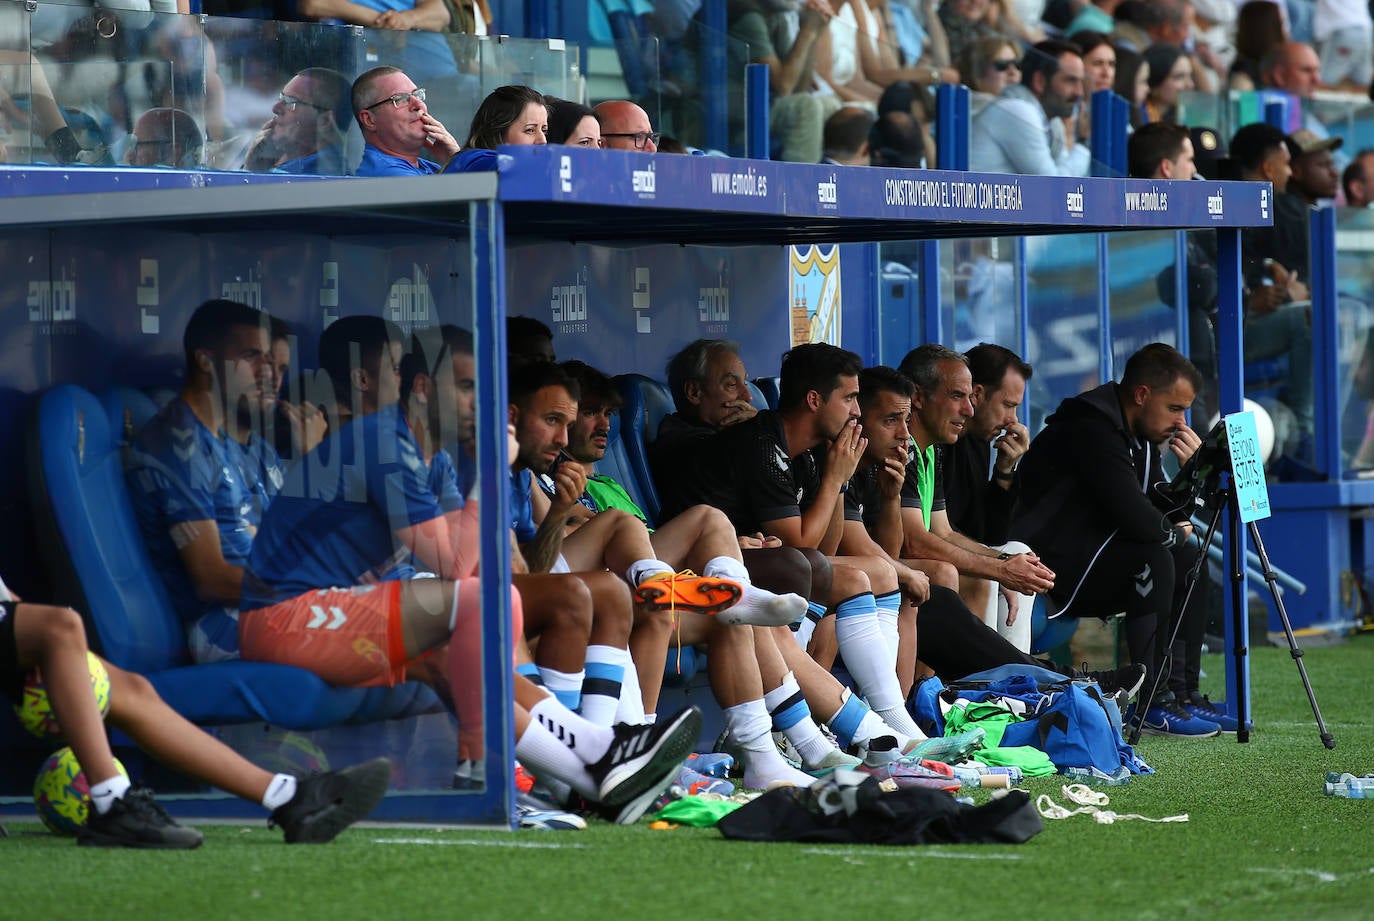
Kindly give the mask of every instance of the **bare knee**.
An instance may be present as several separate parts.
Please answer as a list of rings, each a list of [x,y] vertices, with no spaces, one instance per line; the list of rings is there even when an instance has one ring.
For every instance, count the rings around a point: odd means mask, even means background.
[[[811,588],[810,599],[819,600],[827,598],[831,592],[833,576],[833,567],[831,561],[823,554],[813,548],[800,548],[799,552],[804,556],[810,568]]]
[[[871,584],[866,573],[859,569],[846,565],[837,565],[832,568],[832,583],[830,595],[830,599],[836,603],[852,597],[872,591]]]
[[[117,723],[126,714],[146,713],[151,705],[162,703],[160,696],[150,681],[142,675],[121,669],[107,662],[106,666],[110,681],[110,718]]]
[[[943,561],[934,561],[927,568],[927,575],[932,583],[948,588],[957,592],[959,588],[959,571],[954,565]]]
[[[82,650],[88,649],[84,624],[80,615],[69,607],[26,605],[32,612],[33,617],[29,619],[29,624],[36,624],[47,648],[76,648]]]

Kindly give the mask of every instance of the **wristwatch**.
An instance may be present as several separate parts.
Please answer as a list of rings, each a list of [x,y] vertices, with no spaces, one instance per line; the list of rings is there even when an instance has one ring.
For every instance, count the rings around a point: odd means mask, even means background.
[[[1003,561],[1011,559],[1013,555],[1007,552],[1000,552],[997,558],[999,561]]]
[[[994,468],[993,473],[993,478],[997,480],[1008,482],[1013,481],[1015,477],[1015,470],[1004,473],[1001,471]]]

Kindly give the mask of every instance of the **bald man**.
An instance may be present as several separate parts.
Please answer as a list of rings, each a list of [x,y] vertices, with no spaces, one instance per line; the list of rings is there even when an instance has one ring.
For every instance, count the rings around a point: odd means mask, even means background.
[[[183,110],[171,108],[154,108],[144,113],[136,123],[125,156],[126,162],[132,166],[145,167],[162,166],[180,168],[193,168],[202,166],[203,135],[192,116]]]
[[[601,128],[601,134],[604,148],[654,153],[658,150],[657,144],[661,135],[653,130],[648,114],[639,106],[632,102],[620,100],[605,101],[594,108],[595,114]]]

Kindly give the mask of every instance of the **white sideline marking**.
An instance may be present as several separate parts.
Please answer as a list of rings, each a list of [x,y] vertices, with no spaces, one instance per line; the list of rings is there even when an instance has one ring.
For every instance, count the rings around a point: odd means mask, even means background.
[[[911,858],[916,857],[974,860],[1020,860],[1022,855],[1012,854],[951,853],[921,849],[917,850],[907,849],[890,851],[865,848],[821,847],[803,848],[802,853],[812,855],[845,857],[862,856]]]
[[[379,844],[407,844],[453,846],[477,846],[526,848],[539,849],[586,848],[584,844],[563,844],[551,842],[513,841],[468,839],[392,838],[379,838],[372,841]]]
[[[1311,876],[1319,882],[1326,883],[1338,881],[1338,876],[1331,872],[1309,869],[1254,868],[1250,868],[1252,872],[1274,874],[1286,876]]]

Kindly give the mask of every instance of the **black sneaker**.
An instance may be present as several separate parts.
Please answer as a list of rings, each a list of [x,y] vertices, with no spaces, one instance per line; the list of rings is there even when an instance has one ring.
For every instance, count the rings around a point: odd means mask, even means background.
[[[157,802],[152,791],[146,787],[134,786],[114,802],[110,809],[102,815],[92,805],[85,825],[78,830],[77,841],[79,846],[154,849],[195,849],[203,843],[203,835],[198,830],[183,826],[174,821]]]
[[[1140,664],[1132,663],[1113,670],[1083,672],[1080,676],[1095,680],[1104,695],[1119,695],[1122,702],[1127,702],[1136,696],[1146,677],[1146,668]]]
[[[608,751],[596,764],[587,766],[589,773],[598,785],[598,799],[604,806],[619,807],[635,799],[661,779],[671,777],[698,743],[702,725],[701,713],[695,706],[689,706],[670,717],[652,724],[635,726],[618,723],[613,729],[615,736]]]
[[[391,766],[388,758],[380,757],[370,761],[339,770],[315,774],[299,779],[295,797],[270,815],[268,825],[282,827],[286,843],[325,843],[331,841],[348,826],[366,817],[383,798],[390,780]]]

